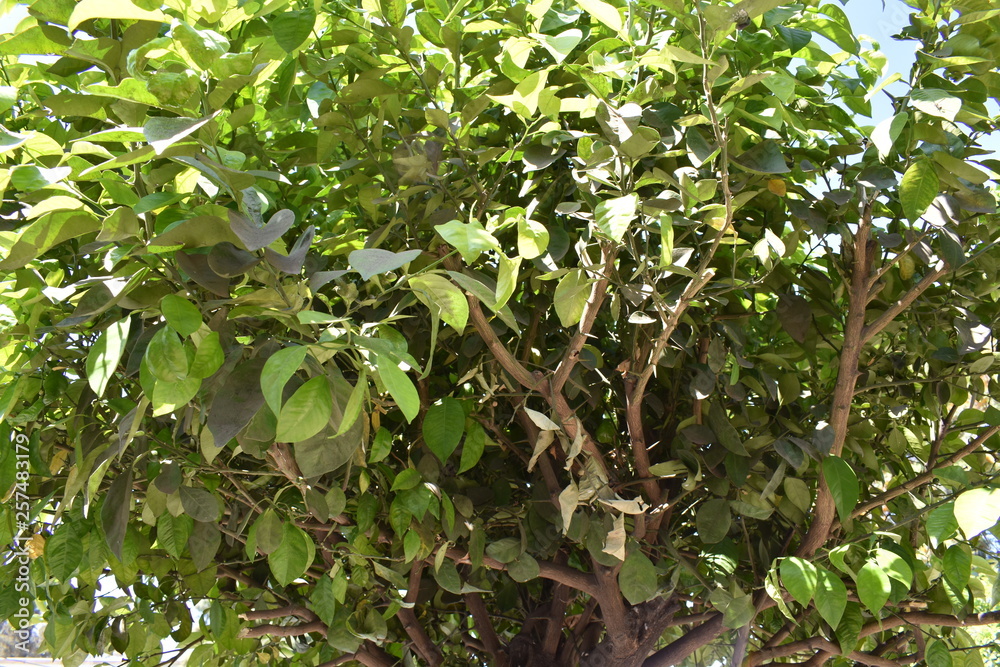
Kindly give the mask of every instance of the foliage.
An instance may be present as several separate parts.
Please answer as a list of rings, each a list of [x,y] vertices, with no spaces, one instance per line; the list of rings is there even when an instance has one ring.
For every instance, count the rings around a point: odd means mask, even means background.
[[[3,77],[0,380],[2,541],[29,554],[28,589],[52,653],[75,665],[86,655],[116,651],[145,666],[183,653],[192,665],[347,664],[647,665],[776,662],[977,665],[983,661],[966,627],[996,622],[999,416],[995,330],[1000,253],[994,191],[1000,166],[981,146],[997,128],[999,11],[987,0],[909,0],[913,12],[897,37],[917,46],[917,58],[887,121],[873,122],[871,104],[897,76],[876,43],[855,33],[838,5],[774,0],[544,0],[504,3],[475,0],[250,1],[35,0],[19,30],[0,41]],[[23,605],[17,553],[5,559],[0,615],[13,620]]]

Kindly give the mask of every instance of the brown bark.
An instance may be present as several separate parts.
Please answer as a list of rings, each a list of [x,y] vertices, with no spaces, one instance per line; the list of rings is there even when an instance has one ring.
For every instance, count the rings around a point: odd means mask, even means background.
[[[422,660],[433,667],[439,665],[444,661],[441,653],[419,623],[413,607],[399,609],[396,615],[402,625],[404,630],[413,642],[415,650]],[[420,561],[415,561],[411,568],[405,602],[414,605],[418,598],[424,563]]]
[[[476,629],[483,644],[485,650],[490,656],[497,667],[505,667],[509,664],[506,654],[496,633],[481,594],[477,593],[468,593],[463,596],[467,606],[472,614]]]

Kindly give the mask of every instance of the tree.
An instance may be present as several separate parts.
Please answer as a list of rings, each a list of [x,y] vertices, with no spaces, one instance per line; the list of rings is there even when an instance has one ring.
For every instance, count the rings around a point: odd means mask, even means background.
[[[115,650],[136,664],[247,665],[583,665],[762,664],[981,665],[982,657],[967,628],[996,622],[999,413],[997,409],[997,173],[982,143],[997,130],[999,11],[987,0],[908,0],[913,12],[897,37],[918,47],[912,71],[891,89],[892,117],[875,122],[871,105],[898,76],[872,40],[856,35],[837,4],[652,0],[266,2],[218,0],[34,0],[18,31],[0,41],[3,79],[0,379],[2,540],[15,546],[0,587],[0,615],[17,625],[27,608],[45,621],[47,650],[70,663]]]

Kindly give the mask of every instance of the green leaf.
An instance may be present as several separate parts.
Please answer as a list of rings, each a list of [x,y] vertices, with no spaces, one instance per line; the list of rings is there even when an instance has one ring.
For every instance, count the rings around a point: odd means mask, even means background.
[[[276,513],[273,508],[267,508],[260,516],[254,524],[256,545],[258,550],[265,555],[272,553],[280,546],[283,533],[283,523]]]
[[[204,337],[197,348],[188,373],[191,378],[200,379],[207,378],[215,374],[221,367],[225,360],[220,341],[220,336],[218,332],[212,331]]]
[[[947,549],[942,559],[942,570],[947,580],[957,589],[962,590],[968,585],[971,576],[972,556],[970,547],[965,544],[954,544]]]
[[[435,314],[461,334],[464,331],[469,315],[468,301],[462,291],[446,278],[438,274],[426,273],[410,277],[408,281],[416,296]]]
[[[374,248],[353,250],[348,257],[349,265],[360,273],[362,280],[368,281],[372,276],[394,271],[415,260],[423,253],[418,249],[401,252],[395,252]]]
[[[791,557],[783,559],[779,569],[782,583],[795,600],[805,608],[812,599],[816,591],[819,578],[818,570],[813,564],[798,557]]]
[[[126,318],[110,325],[99,337],[88,353],[86,368],[88,382],[91,388],[99,399],[103,395],[121,359],[130,328],[131,318]]]
[[[437,456],[440,461],[445,462],[458,446],[465,429],[465,415],[461,402],[454,398],[446,397],[428,409],[423,422],[422,431],[425,442],[429,449]]]
[[[860,633],[864,625],[864,617],[859,604],[849,601],[846,606],[841,620],[836,630],[836,636],[841,648],[842,654],[847,655],[856,649]]]
[[[196,306],[185,299],[174,294],[167,294],[161,301],[160,305],[161,311],[169,326],[186,338],[197,331],[202,326],[202,318],[201,313]]]
[[[519,218],[517,226],[518,232],[518,254],[525,259],[533,259],[543,254],[548,246],[549,242],[549,232],[543,224],[523,218]]]
[[[956,500],[954,506],[954,515],[960,528],[967,538],[971,539],[994,526],[1000,518],[1000,488],[991,489],[979,488],[963,492]]]
[[[149,119],[143,128],[143,134],[149,145],[153,147],[156,155],[162,155],[166,149],[192,134],[213,120],[215,115],[200,119],[177,117],[163,117],[157,116]]]
[[[162,327],[154,335],[147,346],[144,356],[145,361],[150,371],[156,379],[166,382],[176,382],[185,379],[189,372],[189,360],[184,346],[177,334],[170,327]]]
[[[128,466],[124,474],[119,474],[112,482],[104,499],[101,511],[101,524],[108,545],[112,553],[120,560],[122,559],[122,551],[131,508],[132,496],[132,468]]]
[[[756,612],[752,597],[746,594],[741,591],[739,595],[734,596],[725,609],[723,613],[723,623],[727,628],[734,629],[742,628],[752,621]]]
[[[375,463],[383,460],[388,456],[391,451],[391,435],[389,431],[383,427],[380,427],[373,440],[368,459],[370,463]]]
[[[296,579],[304,575],[312,563],[315,553],[315,544],[305,531],[290,522],[283,525],[281,542],[277,549],[268,555],[268,562],[271,572],[282,586],[286,586]]]
[[[925,158],[916,161],[907,169],[902,178],[899,194],[903,211],[908,220],[914,222],[926,211],[940,192],[940,182],[933,163],[930,159]]]
[[[926,643],[925,655],[925,659],[927,667],[953,667],[953,662],[951,652],[946,644],[942,640],[936,639],[932,639]]]
[[[822,465],[824,478],[830,490],[839,515],[842,522],[847,522],[858,501],[860,491],[857,478],[851,466],[841,458],[833,456],[827,456],[823,461]]]
[[[888,577],[897,581],[903,585],[908,590],[913,582],[913,575],[912,570],[906,560],[898,554],[893,551],[879,548],[875,552],[875,561],[880,570],[884,572]]]
[[[398,363],[385,356],[376,354],[376,364],[381,380],[408,422],[412,422],[419,413],[420,401],[416,388],[408,376],[399,368]]]
[[[927,515],[926,524],[926,529],[931,539],[932,546],[935,548],[943,541],[952,537],[958,529],[959,525],[954,513],[955,502],[948,502],[934,509]]]
[[[731,422],[722,404],[714,401],[710,406],[708,414],[708,424],[720,444],[734,454],[741,456],[750,456],[741,439],[738,432]]]
[[[308,352],[308,348],[304,346],[293,346],[281,349],[270,356],[264,364],[260,379],[260,384],[266,403],[277,416],[281,412],[283,390],[289,379],[298,371]]]
[[[60,582],[67,583],[82,561],[83,555],[83,548],[82,541],[76,533],[72,524],[61,524],[45,542],[45,560],[50,574]]]
[[[891,154],[893,145],[900,135],[908,122],[909,116],[907,112],[902,112],[880,122],[874,129],[871,135],[872,142],[878,150],[879,158],[884,161],[886,157]]]
[[[187,53],[190,63],[201,69],[206,69],[212,66],[218,59],[229,51],[230,43],[223,35],[211,30],[198,30],[183,22],[177,22],[172,29],[171,36],[178,45]]]
[[[473,468],[479,461],[483,453],[487,439],[486,432],[479,422],[471,419],[467,424],[465,440],[463,446],[458,473],[460,474]]]
[[[639,548],[630,550],[618,574],[618,581],[622,594],[631,605],[636,605],[654,598],[659,590],[656,569],[652,562]]]
[[[186,486],[180,486],[179,491],[181,503],[185,513],[196,521],[209,522],[218,521],[222,508],[216,496],[202,488]]]
[[[174,381],[156,380],[151,397],[151,402],[153,406],[153,416],[159,416],[173,412],[184,407],[194,398],[201,386],[202,382],[200,378],[194,377],[188,377],[183,379]]]
[[[572,327],[579,323],[587,304],[591,290],[591,282],[582,269],[573,269],[561,278],[558,283],[553,297],[554,305],[562,326],[567,327]]]
[[[215,562],[217,553],[222,541],[222,535],[215,522],[195,522],[193,530],[188,539],[188,547],[192,561],[198,570],[205,570]]]
[[[532,118],[537,111],[541,94],[545,87],[547,82],[548,70],[533,72],[523,79],[515,88],[509,103],[510,107],[519,115],[526,120]]]
[[[638,205],[638,195],[631,194],[625,196],[601,201],[594,210],[595,222],[597,228],[602,235],[616,242],[620,242],[636,216]]]
[[[477,259],[482,252],[489,250],[501,251],[497,240],[477,221],[463,223],[457,220],[453,220],[447,223],[435,226],[436,232],[447,242],[458,250],[466,264],[470,264]]]
[[[837,628],[843,616],[847,603],[847,587],[839,577],[820,566],[816,566],[818,574],[818,579],[815,596],[815,605],[821,616],[831,627]]]
[[[962,102],[960,98],[952,95],[945,91],[936,89],[921,89],[917,88],[910,91],[911,103],[915,108],[924,113],[933,116],[943,118],[950,122],[954,122],[955,118],[961,110]]]
[[[517,283],[521,257],[510,259],[505,254],[500,254],[499,259],[499,267],[496,291],[495,290],[496,303],[491,304],[487,301],[487,305],[495,312],[503,307],[509,300],[518,287]]]
[[[355,385],[351,390],[346,404],[343,408],[343,413],[340,424],[335,434],[335,437],[344,435],[356,424],[358,419],[364,410],[365,399],[367,398],[368,390],[368,381],[367,372],[362,369]]]
[[[434,573],[434,577],[439,586],[445,590],[454,594],[461,594],[462,585],[461,578],[457,570],[455,563],[450,559],[446,559]]]
[[[728,534],[732,519],[728,501],[721,498],[713,498],[702,503],[696,514],[696,526],[699,537],[704,544],[715,544],[722,541]]]
[[[157,530],[157,543],[169,554],[175,558],[181,558],[194,527],[194,521],[190,516],[183,514],[176,517],[165,511],[157,520],[156,524]]]
[[[140,20],[162,22],[167,22],[168,18],[160,11],[143,9],[126,0],[80,0],[74,7],[67,24],[70,31],[74,30],[83,22],[94,19],[113,19]]]
[[[787,173],[791,170],[787,165],[779,144],[772,140],[765,140],[731,160],[736,164],[752,172],[766,174]]]
[[[595,19],[617,33],[622,31],[624,24],[618,10],[613,6],[602,0],[575,0],[575,3],[583,9]]]
[[[230,228],[243,244],[248,251],[254,251],[266,247],[283,236],[292,226],[296,220],[293,212],[285,208],[276,212],[263,227],[258,226],[243,216],[232,211],[228,211],[229,223]]]
[[[10,270],[20,268],[57,246],[71,239],[101,230],[101,222],[91,214],[64,210],[50,212],[36,220],[18,232],[17,239],[5,257],[0,263],[0,270]]]
[[[792,28],[777,24],[774,28],[789,48],[790,54],[793,55],[806,46],[812,41],[812,35],[809,31],[796,28]]]
[[[312,378],[298,388],[285,404],[281,408],[276,427],[276,439],[281,442],[295,443],[306,440],[317,434],[328,424],[333,407],[331,387],[328,378],[324,375]]]
[[[277,43],[286,53],[291,53],[300,47],[311,34],[316,20],[316,14],[310,9],[303,9],[274,14],[269,17],[268,24]]]
[[[554,36],[536,33],[532,33],[531,36],[539,40],[543,47],[550,53],[557,63],[562,63],[583,39],[583,34],[581,30],[573,28],[564,31]]]
[[[507,571],[511,578],[518,582],[524,583],[538,578],[540,574],[540,568],[535,558],[527,553],[522,553],[518,558],[508,564]]]
[[[418,470],[411,468],[407,468],[400,472],[396,477],[391,486],[390,491],[398,491],[410,489],[415,487],[422,482],[422,476]]]
[[[523,552],[523,548],[520,540],[513,538],[502,538],[502,539],[490,542],[486,547],[486,554],[490,557],[502,563],[510,563],[519,557]]]
[[[421,541],[419,533],[411,529],[405,534],[403,542],[404,550],[404,562],[410,563],[417,557],[420,552],[421,546]]]
[[[874,613],[876,613],[883,608],[889,597],[891,590],[890,578],[875,561],[868,561],[857,574],[857,584],[858,596],[862,603]]]

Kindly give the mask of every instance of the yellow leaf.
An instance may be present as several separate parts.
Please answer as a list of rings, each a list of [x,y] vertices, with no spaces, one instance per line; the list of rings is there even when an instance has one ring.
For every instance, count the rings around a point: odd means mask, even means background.
[[[29,558],[33,560],[43,555],[45,544],[45,538],[40,534],[34,534],[28,541],[26,545],[26,550]]]
[[[908,280],[913,276],[915,269],[915,261],[909,253],[904,255],[899,258],[899,269],[900,277],[904,280]]]

